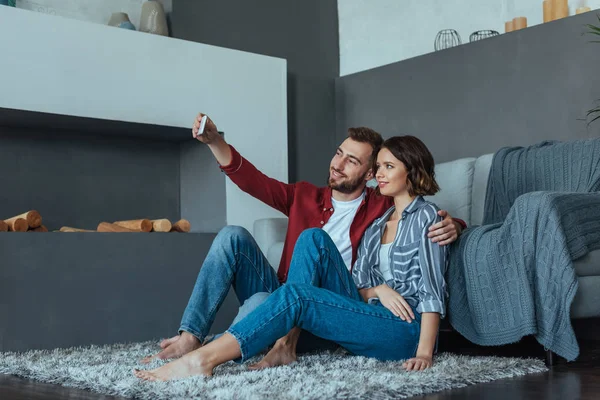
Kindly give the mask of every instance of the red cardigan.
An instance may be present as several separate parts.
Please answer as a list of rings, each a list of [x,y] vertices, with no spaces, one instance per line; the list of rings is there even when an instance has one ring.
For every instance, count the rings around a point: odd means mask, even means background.
[[[287,280],[289,267],[294,247],[299,235],[308,228],[322,227],[326,224],[333,213],[332,198],[332,189],[328,187],[319,187],[304,181],[291,184],[287,184],[267,176],[261,172],[251,163],[240,155],[234,147],[230,145],[232,156],[231,164],[220,167],[240,189],[286,215],[289,219],[288,227],[285,239],[282,256],[278,270],[278,278],[282,284]],[[373,189],[366,188],[366,195],[358,209],[350,228],[350,237],[352,245],[352,266],[356,260],[357,250],[361,239],[367,227],[393,205],[393,198],[377,195]]]

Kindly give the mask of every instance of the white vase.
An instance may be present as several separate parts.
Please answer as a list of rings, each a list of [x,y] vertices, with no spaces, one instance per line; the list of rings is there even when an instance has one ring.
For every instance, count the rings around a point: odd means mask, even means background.
[[[168,36],[168,28],[166,16],[164,9],[161,3],[157,1],[146,1],[142,6],[141,18],[140,19],[139,31],[165,36]]]
[[[130,22],[130,20],[127,14],[122,12],[117,12],[112,14],[108,22],[108,25],[118,27],[121,23],[126,22]]]

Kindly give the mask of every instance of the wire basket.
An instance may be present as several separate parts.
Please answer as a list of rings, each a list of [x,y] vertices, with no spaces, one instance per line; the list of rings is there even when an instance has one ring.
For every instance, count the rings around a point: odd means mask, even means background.
[[[492,30],[481,30],[472,33],[469,38],[471,43],[472,42],[473,42],[489,38],[495,36],[499,35],[499,32]]]
[[[445,49],[457,46],[463,43],[462,42],[460,36],[456,30],[452,29],[445,29],[437,33],[435,40],[434,47],[436,51]]]

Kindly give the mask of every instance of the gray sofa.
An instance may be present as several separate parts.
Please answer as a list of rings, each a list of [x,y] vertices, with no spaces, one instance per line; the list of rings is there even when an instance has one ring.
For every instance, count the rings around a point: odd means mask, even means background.
[[[463,219],[470,226],[481,225],[483,218],[485,197],[487,185],[493,154],[487,154],[476,158],[464,158],[436,165],[436,176],[441,189],[439,193],[428,198],[441,208],[449,211],[452,216]],[[579,288],[571,307],[571,318],[577,318],[600,317],[600,250],[596,250],[573,263],[578,277]],[[254,221],[253,231],[256,241],[274,268],[277,268],[282,252],[287,223],[287,218],[271,218]]]

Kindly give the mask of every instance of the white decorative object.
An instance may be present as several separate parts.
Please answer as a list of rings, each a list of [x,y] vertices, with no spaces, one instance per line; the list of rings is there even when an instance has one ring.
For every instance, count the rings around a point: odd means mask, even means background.
[[[121,24],[125,22],[130,22],[129,18],[127,14],[122,12],[117,12],[119,13],[113,13],[110,18],[108,22],[108,25],[117,27]]]
[[[97,23],[105,25],[113,13],[123,12],[127,14],[132,24],[136,26],[139,26],[142,5],[145,0],[17,0],[16,7],[19,8],[42,13],[74,19]],[[160,0],[164,10],[168,15],[172,10],[172,0]]]
[[[139,28],[140,31],[164,36],[168,36],[168,28],[166,16],[162,4],[157,1],[146,1],[142,6]]]

